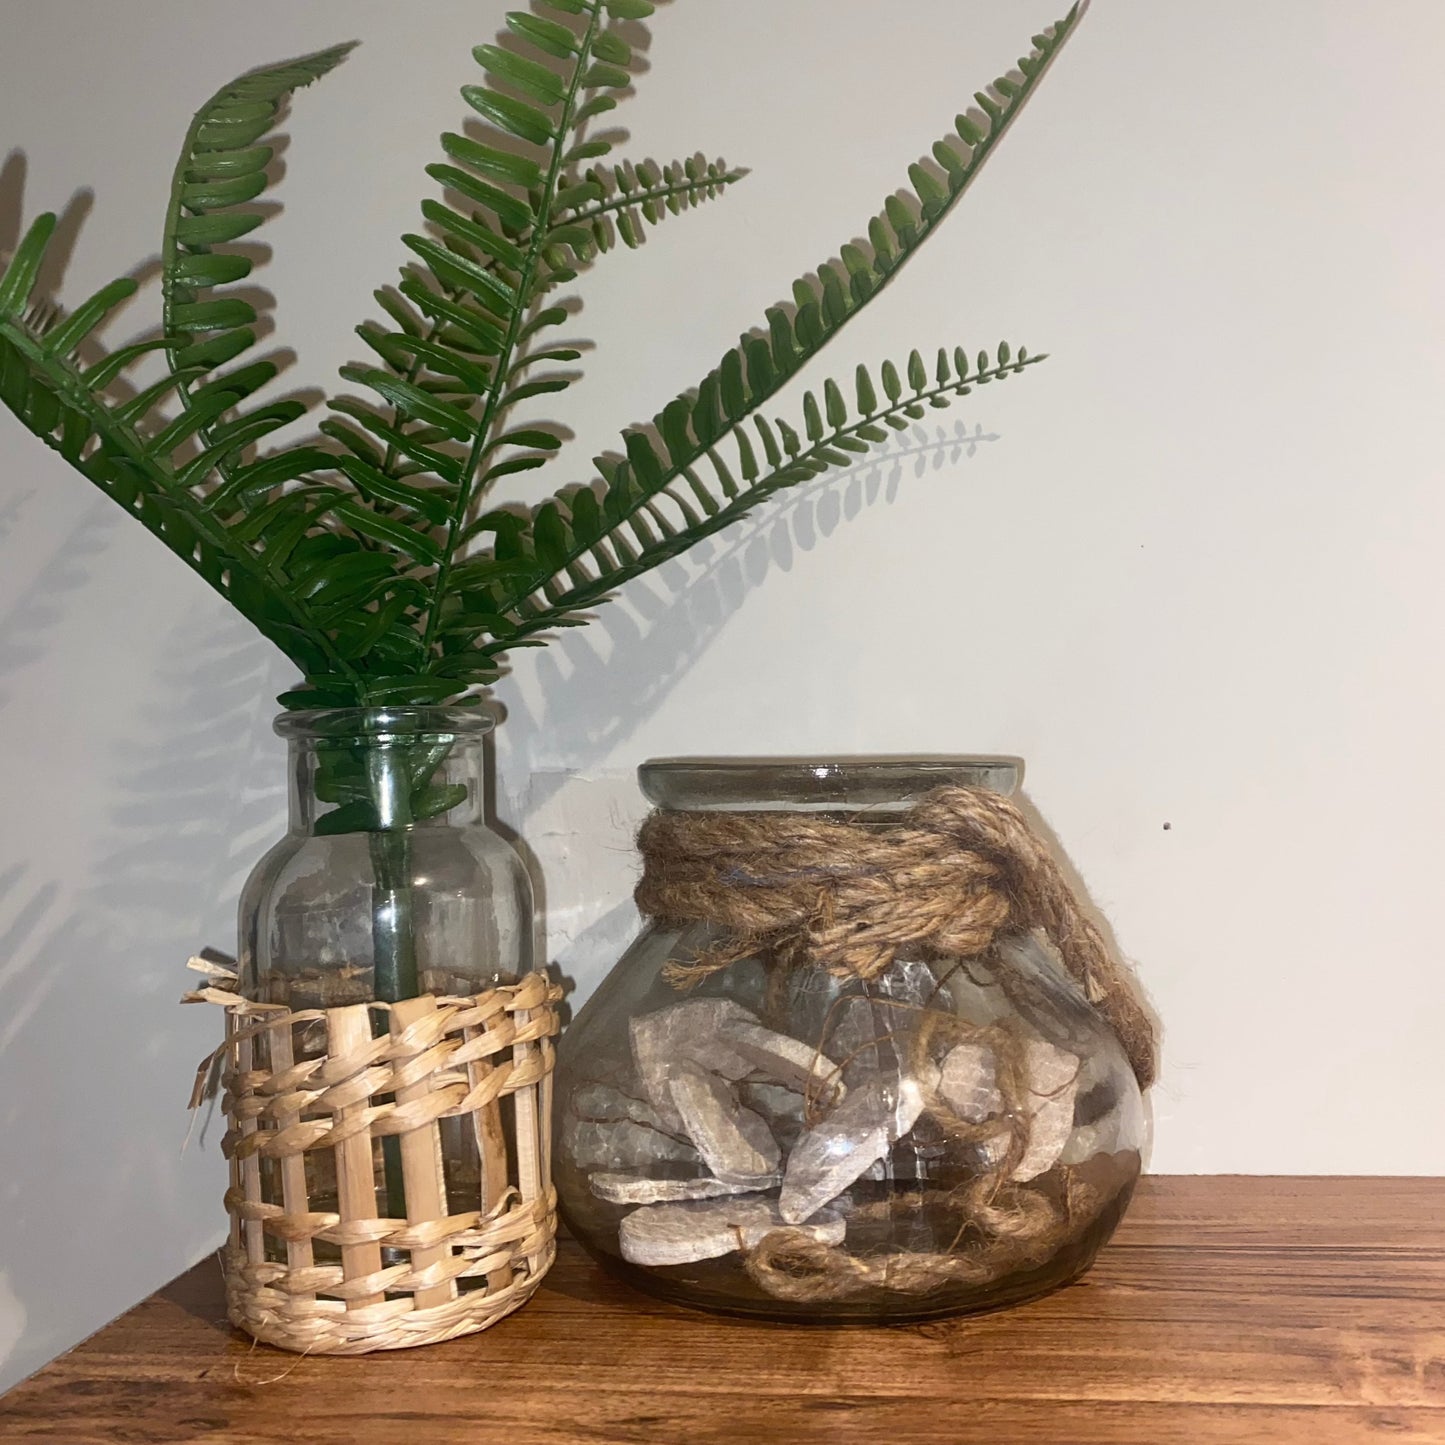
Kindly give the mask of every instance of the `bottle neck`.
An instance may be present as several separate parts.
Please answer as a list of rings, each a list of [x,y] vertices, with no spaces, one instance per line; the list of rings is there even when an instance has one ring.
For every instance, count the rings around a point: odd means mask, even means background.
[[[453,828],[479,824],[485,819],[483,731],[384,731],[319,734],[293,727],[286,730],[289,749],[289,829],[293,834],[326,835],[403,831],[418,828]]]

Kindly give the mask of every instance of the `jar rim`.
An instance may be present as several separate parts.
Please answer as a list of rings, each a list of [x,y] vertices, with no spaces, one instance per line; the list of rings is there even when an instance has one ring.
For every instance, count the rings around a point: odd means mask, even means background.
[[[290,739],[359,739],[381,741],[397,738],[412,740],[422,735],[481,737],[491,732],[496,726],[495,714],[480,706],[378,706],[296,710],[282,712],[274,719],[273,730],[279,736]]]
[[[655,806],[682,811],[856,810],[866,808],[904,808],[929,790],[946,785],[978,787],[1007,796],[1016,791],[1025,765],[1020,757],[987,755],[816,755],[801,757],[677,757],[650,759],[637,768],[642,794]]]

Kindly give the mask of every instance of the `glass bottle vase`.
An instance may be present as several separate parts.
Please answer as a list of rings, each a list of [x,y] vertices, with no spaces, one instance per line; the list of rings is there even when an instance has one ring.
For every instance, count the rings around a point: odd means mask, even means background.
[[[284,712],[274,726],[289,746],[289,814],[286,834],[259,860],[242,889],[239,910],[239,991],[249,999],[303,1012],[431,995],[465,997],[517,980],[532,968],[533,918],[531,885],[517,852],[485,822],[483,740],[494,724],[489,715],[469,708],[397,708]],[[493,1207],[505,1184],[504,1168],[482,1166],[488,1148],[505,1163],[507,1140],[489,1140],[473,1118],[440,1119],[445,1198],[452,1214]],[[256,1067],[276,1071],[321,1056],[327,1039],[320,1021],[262,1033],[255,1041]],[[376,1140],[373,1171],[379,1217],[406,1217],[397,1138]],[[306,1153],[306,1194],[314,1211],[336,1210],[337,1186],[332,1149]],[[283,1195],[278,1167],[262,1158],[262,1201],[279,1204]],[[318,1263],[335,1257],[336,1247],[317,1242]],[[267,1238],[268,1251],[284,1259],[284,1244]],[[384,1033],[385,1015],[377,1009],[371,1026]]]

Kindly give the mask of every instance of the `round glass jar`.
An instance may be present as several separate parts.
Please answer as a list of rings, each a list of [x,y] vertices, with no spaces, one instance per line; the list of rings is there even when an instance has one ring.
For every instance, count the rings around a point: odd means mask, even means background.
[[[561,1041],[556,1082],[554,1179],[570,1230],[599,1263],[647,1291],[684,1304],[731,1313],[824,1322],[898,1322],[996,1308],[1064,1285],[1087,1268],[1122,1216],[1138,1174],[1146,1123],[1139,1086],[1118,1039],[1041,933],[999,931],[985,951],[966,958],[906,945],[869,976],[839,975],[805,953],[740,955],[716,922],[645,929],[579,1013]],[[664,760],[640,768],[643,793],[665,813],[726,813],[778,816],[832,818],[886,833],[917,800],[943,786],[1012,793],[1022,766],[1010,758],[831,761]]]

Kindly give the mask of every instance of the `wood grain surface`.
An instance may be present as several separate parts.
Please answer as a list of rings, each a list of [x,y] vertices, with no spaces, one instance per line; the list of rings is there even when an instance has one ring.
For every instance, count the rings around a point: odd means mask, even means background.
[[[768,1442],[899,1445],[1216,1445],[1346,1445],[1352,1441],[1445,1442],[1445,1179],[1146,1177],[1119,1233],[1088,1277],[1051,1297],[995,1315],[884,1329],[827,1329],[733,1321],[659,1303],[607,1278],[568,1240],[537,1298],[489,1332],[450,1344],[358,1358],[299,1358],[246,1342],[227,1326],[215,1263],[200,1265],[0,1400],[0,1442],[51,1441],[82,1445],[558,1445],[569,1444],[764,1445]]]

